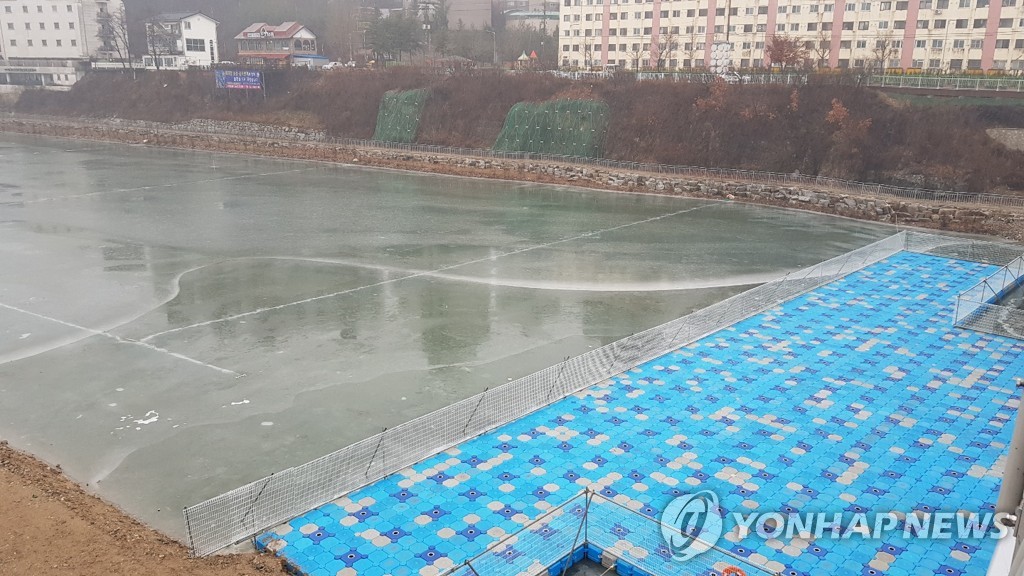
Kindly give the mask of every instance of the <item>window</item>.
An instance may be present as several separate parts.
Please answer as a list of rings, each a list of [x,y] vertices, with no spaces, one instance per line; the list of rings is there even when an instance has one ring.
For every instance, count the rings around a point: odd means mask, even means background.
[[[66,7],[68,13],[69,11],[69,13],[73,12],[73,6],[70,4],[69,3]]]
[[[30,40],[27,40],[27,46],[32,47],[34,44],[32,39],[28,39]]]
[[[206,48],[206,43],[204,39],[188,39],[187,37],[185,41],[186,45],[186,51],[193,52],[205,52]]]
[[[801,11],[801,7],[798,5],[796,5],[791,7],[790,12],[793,14],[799,14]]]
[[[184,29],[187,30],[191,30],[191,22],[187,21],[185,22],[184,23]]]
[[[854,29],[854,23],[852,22],[844,22],[842,25],[842,30],[851,31]]]
[[[833,12],[834,5],[830,4],[825,4],[823,8],[823,12],[829,13]]]
[[[880,3],[880,10],[885,11],[891,10],[891,2],[887,1],[884,1]]]
[[[794,23],[790,25],[790,31],[793,32],[799,32],[800,30],[800,26],[798,23]]]
[[[987,27],[987,19],[975,19],[973,23],[973,28],[976,29],[983,29]]]
[[[977,0],[977,7],[980,8],[984,8],[989,6],[989,0]]]
[[[852,2],[846,3],[845,8],[846,12],[855,12],[856,10],[856,4]]]
[[[667,10],[664,10],[660,11],[660,17],[663,18],[668,18],[669,16],[669,11]]]
[[[968,20],[966,19],[957,19],[955,24],[955,28],[958,29],[964,29],[968,28]]]
[[[934,49],[939,49],[943,48],[944,42],[942,39],[936,39],[932,41],[932,46],[930,46]]]
[[[25,25],[25,29],[27,30],[31,30],[31,24],[26,22]]]
[[[945,29],[946,27],[946,20],[935,20],[932,27],[935,29]]]
[[[1010,39],[997,39],[995,43],[995,49],[1008,49],[1010,46]]]
[[[37,11],[38,13],[42,13],[43,11],[43,7],[40,5],[37,6]]]
[[[949,0],[937,0],[936,4],[936,8],[939,9],[948,9],[949,5]]]
[[[953,47],[954,49],[963,50],[965,46],[965,40],[961,39],[956,39],[958,40],[953,40]]]
[[[809,13],[818,13],[818,8],[820,7],[816,4],[813,4],[809,6]]]
[[[860,10],[864,12],[867,12],[871,11],[871,3],[869,2],[863,2],[862,1]]]
[[[14,24],[13,22],[8,22],[7,25],[7,29],[9,30],[13,30],[15,29]]]
[[[45,23],[40,22],[39,25],[39,29],[41,30],[45,30]]]
[[[968,62],[968,69],[981,69],[981,60],[979,59],[969,59]]]
[[[72,47],[77,47],[78,44],[76,39],[72,39],[70,42]]]
[[[12,13],[12,7],[10,6],[5,6],[5,12],[9,14]]]
[[[13,39],[11,40],[10,41],[10,46],[15,47],[17,47],[17,41]]]
[[[903,30],[906,28],[905,23],[906,25],[905,21],[895,21],[893,24],[893,28],[899,30]]]
[[[56,39],[56,46],[58,47],[62,47],[62,40],[58,39],[57,41]]]
[[[941,67],[941,60],[939,59],[930,59],[929,62],[929,68],[933,69],[937,69]]]
[[[925,48],[926,46],[926,40],[916,40],[915,43],[915,48]]]
[[[971,0],[959,0],[959,7],[962,8],[970,8],[971,6]]]
[[[903,0],[901,0],[896,2],[896,10],[899,11],[903,11],[907,10],[908,6],[908,2]]]
[[[885,21],[879,21],[878,24],[878,29],[881,30],[885,30],[889,28],[889,22]]]
[[[1014,48],[1017,49],[1024,49],[1024,39],[1019,39],[1015,41]]]
[[[817,23],[808,23],[807,26],[807,31],[809,32],[813,32],[817,31]]]
[[[929,28],[929,21],[925,20],[919,20],[917,23],[917,29],[925,29],[925,30]]]
[[[777,24],[776,29],[777,32],[785,32],[785,24]]]
[[[856,41],[856,48],[861,49],[863,49],[867,47],[867,41],[865,40],[860,40]]]
[[[781,14],[786,14],[788,9],[787,6],[781,5],[779,6],[778,7],[778,13]]]
[[[75,28],[75,23],[73,22],[69,22],[68,27],[69,25],[69,29],[74,30]]]
[[[1002,0],[1001,5],[1004,7],[1011,7],[1016,5],[1016,0]]]
[[[1004,18],[999,20],[998,28],[1012,28],[1013,24],[1013,18]]]
[[[851,47],[851,41],[847,40],[845,40],[840,42],[840,48],[843,49],[850,49]]]
[[[932,9],[932,0],[921,0],[920,5],[920,9]]]
[[[869,30],[869,22],[865,21],[861,21],[863,22],[858,22],[857,29],[862,31]]]
[[[983,48],[983,42],[985,42],[981,39],[972,39],[970,45],[971,49],[979,49]]]

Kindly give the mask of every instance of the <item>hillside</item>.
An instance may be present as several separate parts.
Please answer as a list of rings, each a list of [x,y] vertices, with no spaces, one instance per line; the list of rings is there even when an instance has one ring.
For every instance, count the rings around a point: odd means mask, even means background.
[[[173,122],[199,118],[261,122],[324,130],[339,137],[369,138],[373,135],[380,103],[385,91],[430,88],[431,94],[421,114],[416,143],[483,148],[492,147],[512,106],[519,102],[537,102],[559,99],[602,100],[610,109],[610,122],[602,156],[618,160],[725,167],[818,175],[914,186],[1004,193],[1024,190],[1024,152],[1012,151],[988,136],[987,129],[1024,127],[1024,106],[932,106],[894,100],[871,90],[851,86],[813,85],[797,87],[684,84],[665,82],[636,82],[628,78],[594,82],[574,82],[548,75],[532,74],[499,76],[488,72],[441,78],[406,68],[382,72],[355,70],[324,74],[298,70],[267,75],[268,96],[216,93],[210,72],[170,72],[143,74],[137,81],[117,74],[91,75],[68,93],[27,92],[15,108],[24,113],[126,118]]]

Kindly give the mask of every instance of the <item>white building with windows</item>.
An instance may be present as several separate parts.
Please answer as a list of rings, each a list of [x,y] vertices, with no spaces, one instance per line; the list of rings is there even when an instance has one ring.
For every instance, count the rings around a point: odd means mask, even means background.
[[[114,47],[110,21],[122,11],[122,0],[0,0],[0,90],[29,86],[67,89],[77,81],[86,70],[91,59],[111,58]]]
[[[199,12],[162,14],[146,22],[147,40],[147,48],[142,60],[146,68],[182,70],[194,67],[209,67],[220,61],[217,37],[219,22]]]
[[[801,42],[812,65],[819,67],[917,70],[935,72],[981,71],[1024,72],[1024,0],[561,0],[559,24],[559,61],[562,66],[578,68],[665,69],[698,69],[710,66],[712,46],[723,43],[731,45],[731,67],[747,69],[772,66],[764,48],[775,34]]]

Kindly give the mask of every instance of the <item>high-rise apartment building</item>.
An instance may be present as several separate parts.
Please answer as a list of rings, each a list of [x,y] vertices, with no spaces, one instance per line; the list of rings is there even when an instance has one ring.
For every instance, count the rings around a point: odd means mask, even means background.
[[[68,87],[76,82],[90,59],[115,57],[116,41],[114,31],[115,21],[122,12],[122,0],[0,0],[0,85],[62,87]]]
[[[565,67],[639,69],[659,68],[665,70],[709,67],[713,46],[728,42],[732,68],[761,68],[773,65],[765,48],[776,34],[799,42],[804,48],[810,65],[829,68],[914,69],[937,72],[971,71],[1024,71],[1024,0],[823,0],[560,0],[559,35],[559,62]]]

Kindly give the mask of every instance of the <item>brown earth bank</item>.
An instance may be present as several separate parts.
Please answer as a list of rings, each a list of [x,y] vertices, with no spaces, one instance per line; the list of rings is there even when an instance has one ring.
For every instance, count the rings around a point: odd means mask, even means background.
[[[137,122],[16,117],[0,119],[0,132],[7,132],[229,153],[240,153],[303,160],[350,164],[461,176],[522,181],[636,193],[647,193],[740,202],[797,209],[878,222],[956,232],[991,235],[1014,241],[1024,241],[1024,207],[1017,206],[953,203],[923,200],[907,200],[871,193],[870,188],[861,189],[859,193],[801,186],[767,184],[710,177],[701,178],[562,163],[502,159],[339,145],[291,139],[289,135],[273,127],[209,121],[191,122],[183,126]],[[243,127],[248,131],[246,136],[226,133]],[[198,127],[203,133],[187,132]]]
[[[802,86],[703,84],[650,81],[638,82],[629,77],[595,81],[575,81],[546,74],[503,75],[479,72],[443,77],[409,67],[383,71],[348,70],[325,73],[297,70],[267,73],[267,96],[217,92],[211,71],[140,73],[137,78],[116,72],[91,74],[67,93],[26,91],[15,106],[22,113],[81,116],[179,122],[199,118],[246,121],[321,130],[335,137],[371,138],[382,97],[386,91],[430,88],[415,143],[486,149],[494,144],[510,108],[519,101],[543,101],[567,97],[601,100],[610,108],[610,124],[601,155],[608,159],[680,165],[709,166],[826,176],[915,187],[994,193],[1024,192],[1024,151],[1013,150],[988,136],[991,128],[1024,128],[1024,106],[923,106],[894,100],[879,92],[857,86],[855,78],[839,77]]]
[[[0,442],[0,575],[9,576],[136,576],[142,574],[153,576],[260,576],[285,573],[279,560],[258,554],[223,556],[192,560],[183,546],[138,522],[114,507],[91,495],[63,475],[58,467],[51,467]]]

